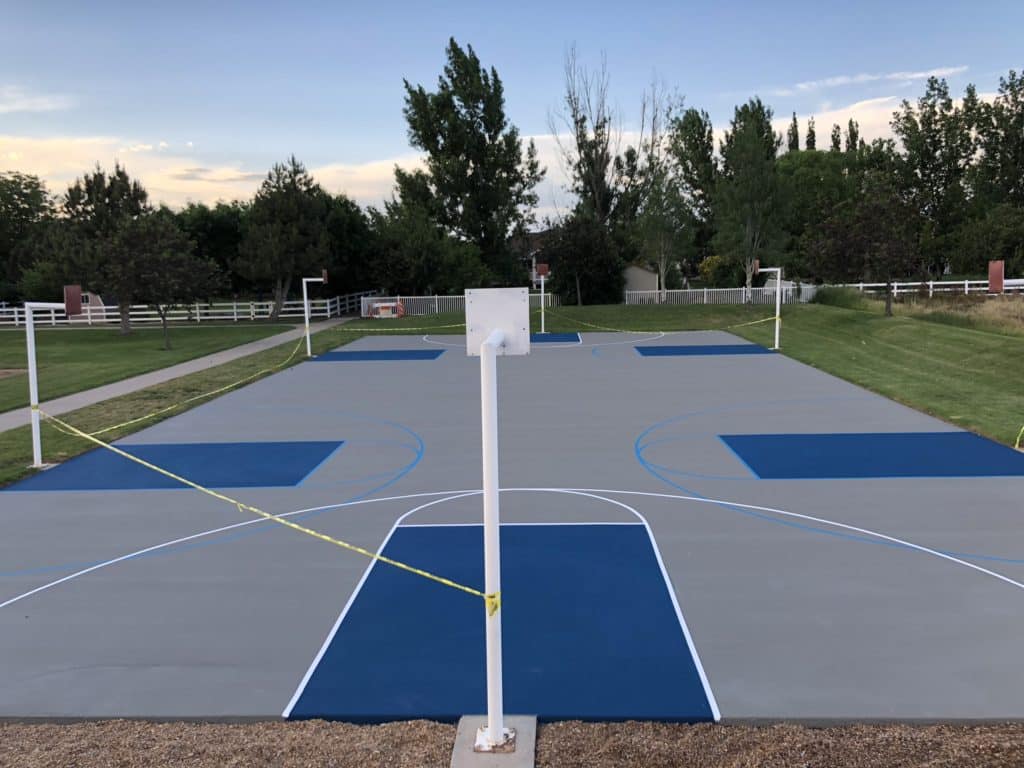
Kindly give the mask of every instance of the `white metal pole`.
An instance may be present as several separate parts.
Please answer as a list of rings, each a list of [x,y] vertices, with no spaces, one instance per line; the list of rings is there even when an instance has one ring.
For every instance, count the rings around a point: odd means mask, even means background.
[[[311,357],[310,319],[308,296],[307,286],[309,278],[303,278],[302,282],[303,298],[304,319],[306,343],[307,353],[307,357]]]
[[[781,287],[782,277],[782,269],[780,266],[777,273],[776,298],[775,336],[774,350],[778,350],[780,346],[781,304],[782,286]]]
[[[499,330],[493,330],[481,346],[481,405],[482,427],[483,491],[485,590],[488,595],[500,594],[500,523],[496,356],[498,348],[504,343],[504,334]],[[506,737],[503,722],[502,665],[501,636],[501,607],[492,613],[485,604],[487,700],[488,711],[486,745],[492,749],[505,743]]]
[[[540,293],[541,309],[541,334],[545,333],[545,275],[541,274],[540,278],[541,294]]]
[[[25,307],[27,351],[30,396],[32,445],[33,453],[33,468],[42,468],[42,459],[37,372],[34,326],[34,313],[32,307],[26,302]]]

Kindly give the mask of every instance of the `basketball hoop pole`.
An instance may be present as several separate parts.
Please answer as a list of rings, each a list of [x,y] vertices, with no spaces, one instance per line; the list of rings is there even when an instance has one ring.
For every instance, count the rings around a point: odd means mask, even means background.
[[[541,320],[541,334],[546,333],[545,328],[545,274],[540,274],[540,282]]]
[[[772,349],[777,351],[780,347],[781,306],[781,295],[782,267],[771,268],[758,266],[758,272],[774,273],[776,277],[775,306],[775,320],[774,343]]]
[[[307,277],[302,279],[304,319],[306,343],[307,357],[312,357],[311,350],[310,327],[310,311],[307,287],[308,283],[325,283],[324,277]]]
[[[500,539],[499,477],[496,355],[505,340],[502,330],[492,330],[480,348],[484,534],[485,592],[489,595],[500,595]],[[488,711],[486,731],[479,735],[477,748],[483,751],[493,751],[504,746],[508,742],[510,734],[505,730],[503,722],[502,661],[501,642],[501,607],[493,611],[485,602],[487,703]]]
[[[65,303],[45,302],[24,302],[26,325],[26,340],[28,363],[31,431],[33,454],[33,461],[32,468],[43,468],[41,443],[38,386],[34,320],[34,310],[65,310]]]

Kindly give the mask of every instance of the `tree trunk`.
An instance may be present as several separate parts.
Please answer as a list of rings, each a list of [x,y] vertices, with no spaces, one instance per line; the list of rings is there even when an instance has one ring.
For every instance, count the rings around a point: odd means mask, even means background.
[[[168,308],[161,309],[158,305],[157,310],[161,320],[163,333],[164,349],[169,351],[171,348],[171,344],[169,336],[168,319]]]
[[[745,264],[746,287],[748,292],[752,289],[752,285],[754,264],[754,260],[748,260]]]
[[[272,322],[277,320],[283,307],[284,295],[283,279],[279,277],[275,282],[274,291],[274,299],[269,318]]]
[[[577,298],[577,306],[583,306],[579,274],[578,271],[575,275],[575,282]]]
[[[130,310],[130,305],[123,302],[119,304],[120,332],[121,335],[128,335],[131,333]]]
[[[885,315],[887,317],[893,317],[892,307],[893,296],[892,289],[892,285],[891,281],[886,281]]]

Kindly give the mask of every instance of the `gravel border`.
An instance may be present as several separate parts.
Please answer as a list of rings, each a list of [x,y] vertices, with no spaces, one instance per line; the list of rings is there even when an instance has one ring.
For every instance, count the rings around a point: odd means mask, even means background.
[[[1019,768],[1024,765],[1024,723],[997,725],[859,725],[816,728],[794,725],[763,726],[561,722],[540,726],[537,748],[537,768],[609,768],[619,766],[710,768],[923,768]],[[319,721],[230,724],[115,720],[66,724],[0,724],[0,764],[3,768],[84,767],[118,768],[244,766],[258,768],[364,768],[448,768],[455,735],[454,725],[422,721],[376,725],[357,725]]]

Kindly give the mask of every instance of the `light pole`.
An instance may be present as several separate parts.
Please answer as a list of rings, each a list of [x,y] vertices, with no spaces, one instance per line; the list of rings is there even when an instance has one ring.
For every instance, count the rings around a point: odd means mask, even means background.
[[[308,296],[308,283],[318,283],[327,284],[328,280],[327,270],[323,270],[322,277],[308,277],[302,278],[303,301],[305,333],[306,341],[307,357],[312,357],[311,349],[310,326],[310,310]]]

